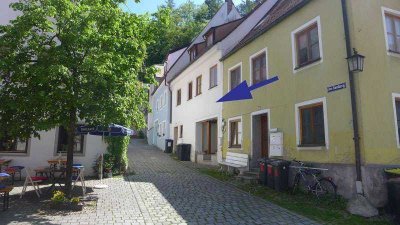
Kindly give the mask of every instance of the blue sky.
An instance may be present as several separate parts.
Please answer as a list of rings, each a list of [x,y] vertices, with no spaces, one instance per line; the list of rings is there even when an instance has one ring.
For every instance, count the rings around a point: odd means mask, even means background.
[[[164,0],[143,0],[138,4],[135,3],[134,0],[127,0],[127,2],[126,6],[124,5],[120,6],[125,10],[129,12],[129,11],[135,13],[142,14],[147,12],[151,13],[156,11],[157,10],[157,6],[161,5],[166,1]],[[175,0],[175,5],[179,5],[187,1],[188,0]],[[191,0],[197,4],[200,4],[204,2],[204,0]],[[241,0],[233,0],[234,3],[237,4],[241,2]]]

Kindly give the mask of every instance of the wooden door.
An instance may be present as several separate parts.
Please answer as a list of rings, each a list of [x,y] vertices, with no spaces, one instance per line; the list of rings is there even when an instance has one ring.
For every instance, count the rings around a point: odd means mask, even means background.
[[[173,146],[174,146],[173,149],[175,153],[176,151],[176,149],[178,137],[178,127],[174,127],[174,138],[173,143],[174,141]]]
[[[268,119],[268,115],[266,114],[267,115],[263,115],[260,117],[261,127],[261,157],[268,157],[269,155],[269,128]]]

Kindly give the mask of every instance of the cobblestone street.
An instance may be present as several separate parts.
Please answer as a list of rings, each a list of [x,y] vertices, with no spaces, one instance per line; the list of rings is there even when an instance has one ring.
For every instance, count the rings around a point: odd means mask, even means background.
[[[35,207],[35,199],[33,195],[30,204],[22,205],[19,199],[15,196],[20,192],[21,188],[17,188],[13,192],[13,199],[9,211],[0,213],[0,224],[131,224],[313,224],[313,222],[270,203],[241,191],[231,186],[199,173],[183,163],[177,162],[161,151],[147,145],[142,140],[134,140],[129,149],[130,167],[135,173],[124,178],[105,179],[104,183],[109,185],[108,189],[95,190],[90,194],[98,197],[97,206],[93,210],[82,213],[47,215],[39,212]],[[88,186],[92,186],[100,181],[89,181]]]

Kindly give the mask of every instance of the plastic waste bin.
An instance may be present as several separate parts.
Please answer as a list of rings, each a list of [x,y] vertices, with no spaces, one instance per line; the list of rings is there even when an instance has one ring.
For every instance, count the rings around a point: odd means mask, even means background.
[[[272,179],[274,180],[273,185],[275,190],[278,191],[286,191],[289,187],[288,183],[289,177],[289,167],[291,162],[283,160],[278,160],[271,162],[271,166],[272,164],[274,178]]]
[[[263,158],[258,160],[259,163],[259,167],[260,171],[259,176],[260,184],[264,185],[265,187],[267,184],[267,164],[266,166],[267,159]]]
[[[190,161],[190,159],[191,145],[189,144],[181,144],[177,145],[177,156],[180,161]]]
[[[172,153],[173,149],[173,140],[171,139],[166,139],[165,142],[165,148],[164,152],[167,153]]]
[[[273,160],[270,160],[266,162],[267,176],[267,182],[266,182],[268,187],[272,189],[274,189],[274,166],[272,164]]]
[[[389,204],[390,211],[397,217],[400,218],[400,178],[392,178],[387,181],[388,196]]]

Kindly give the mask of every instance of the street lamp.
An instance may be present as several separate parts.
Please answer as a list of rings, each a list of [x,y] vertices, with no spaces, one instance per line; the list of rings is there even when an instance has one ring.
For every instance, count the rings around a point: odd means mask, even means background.
[[[348,62],[349,70],[352,72],[361,72],[363,71],[364,63],[365,56],[358,54],[358,53],[355,48],[353,48],[354,54],[351,56],[347,58],[346,58]]]

